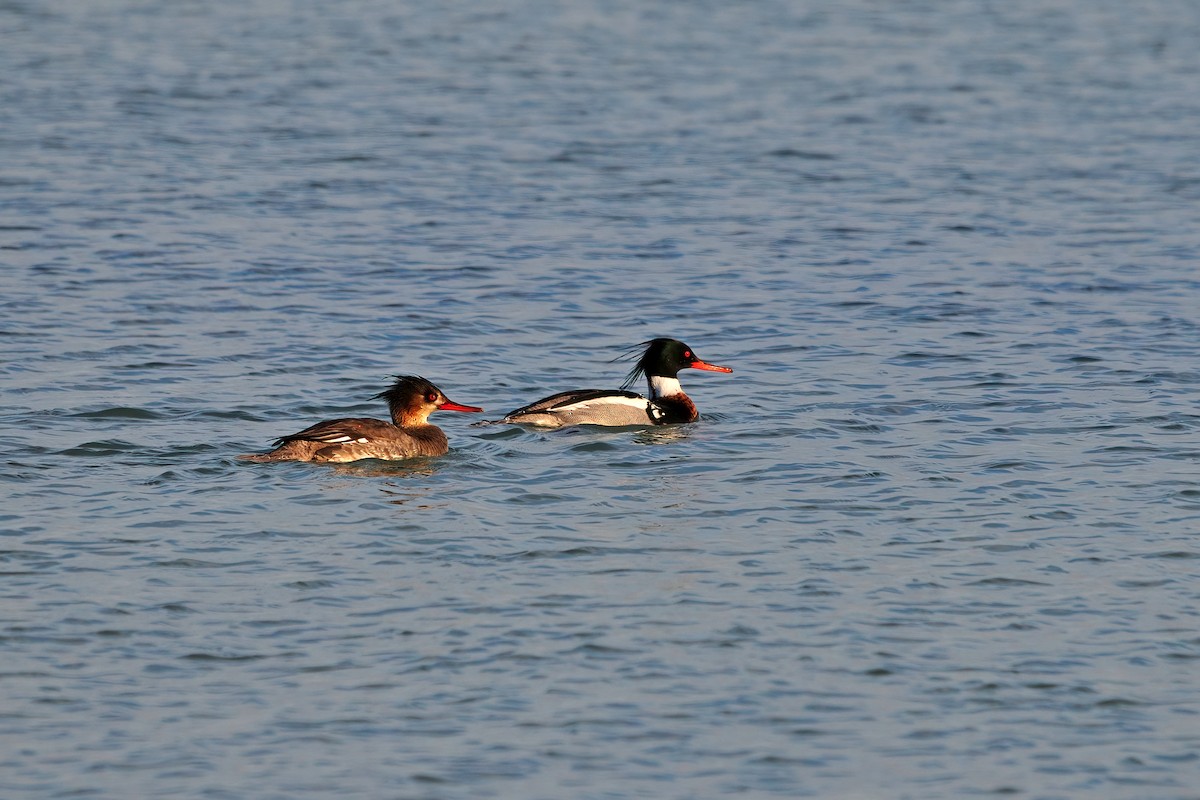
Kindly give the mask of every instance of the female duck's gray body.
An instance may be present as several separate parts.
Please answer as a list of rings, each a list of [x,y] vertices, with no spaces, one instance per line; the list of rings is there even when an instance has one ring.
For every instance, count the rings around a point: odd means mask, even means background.
[[[479,412],[483,409],[451,402],[432,382],[418,376],[398,376],[392,387],[376,396],[388,400],[392,423],[370,418],[341,418],[318,423],[302,431],[276,439],[274,450],[266,453],[241,455],[240,459],[254,462],[302,461],[343,463],[364,459],[399,460],[420,456],[442,455],[448,451],[448,439],[439,428],[427,422],[428,416],[436,410]]]
[[[493,423],[523,424],[541,427],[556,428],[572,425],[635,426],[687,423],[695,421],[699,416],[695,405],[682,390],[677,376],[680,370],[687,368],[730,373],[731,368],[709,364],[695,357],[690,347],[675,339],[660,338],[644,343],[647,347],[620,390],[583,389],[562,392],[515,410]],[[650,398],[626,390],[640,376],[646,376],[650,391]]]

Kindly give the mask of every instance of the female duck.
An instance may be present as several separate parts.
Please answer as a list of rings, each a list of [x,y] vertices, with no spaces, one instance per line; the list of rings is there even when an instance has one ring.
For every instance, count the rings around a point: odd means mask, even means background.
[[[349,462],[364,459],[399,460],[420,456],[442,455],[448,451],[448,440],[441,430],[427,421],[430,414],[439,410],[479,412],[484,409],[452,402],[433,384],[420,376],[398,376],[392,387],[371,399],[384,398],[388,402],[392,422],[368,418],[341,418],[318,423],[302,431],[276,439],[274,450],[266,453],[241,455],[240,459],[258,462],[290,461]]]

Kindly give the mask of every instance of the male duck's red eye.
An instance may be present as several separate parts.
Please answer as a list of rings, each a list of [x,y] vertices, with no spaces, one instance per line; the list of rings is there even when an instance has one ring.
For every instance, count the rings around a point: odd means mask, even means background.
[[[685,358],[691,358],[693,357],[691,352],[689,351],[691,350],[685,350],[683,354]]]

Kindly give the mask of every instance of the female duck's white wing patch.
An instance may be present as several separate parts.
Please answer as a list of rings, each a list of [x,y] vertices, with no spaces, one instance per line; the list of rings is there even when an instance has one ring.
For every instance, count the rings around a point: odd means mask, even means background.
[[[313,437],[312,441],[319,441],[329,443],[366,443],[372,440],[366,437],[353,438],[351,434],[343,434],[335,436]]]

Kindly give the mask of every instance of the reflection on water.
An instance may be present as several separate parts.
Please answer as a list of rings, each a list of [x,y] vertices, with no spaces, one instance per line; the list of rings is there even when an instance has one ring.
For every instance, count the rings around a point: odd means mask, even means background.
[[[361,461],[329,465],[329,469],[339,475],[358,477],[409,479],[417,480],[434,476],[439,473],[440,465],[439,459],[429,458],[422,458],[402,461],[382,461],[374,459],[365,459]]]
[[[686,440],[694,430],[694,426],[688,425],[673,425],[642,429],[634,432],[631,439],[634,443],[651,446],[660,445],[667,445]]]

